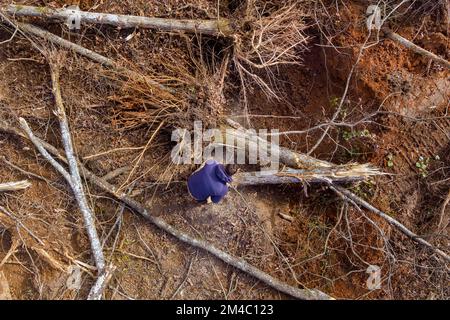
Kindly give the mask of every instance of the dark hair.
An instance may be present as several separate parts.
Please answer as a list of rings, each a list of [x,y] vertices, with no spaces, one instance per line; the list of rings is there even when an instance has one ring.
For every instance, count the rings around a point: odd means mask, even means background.
[[[237,168],[236,165],[231,164],[227,164],[225,167],[225,169],[226,173],[230,176],[232,176],[237,172]]]

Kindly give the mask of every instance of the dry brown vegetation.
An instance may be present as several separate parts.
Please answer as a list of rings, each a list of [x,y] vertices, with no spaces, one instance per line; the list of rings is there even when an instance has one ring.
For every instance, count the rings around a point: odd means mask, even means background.
[[[282,146],[318,159],[338,164],[367,163],[390,174],[343,186],[389,215],[445,253],[449,253],[450,163],[449,69],[386,38],[383,31],[368,33],[365,24],[366,1],[275,1],[141,0],[117,1],[60,1],[20,0],[16,4],[55,7],[77,3],[82,10],[181,19],[229,19],[233,36],[209,36],[198,33],[161,32],[149,29],[121,29],[100,25],[84,25],[80,32],[69,32],[61,22],[35,18],[8,18],[13,24],[0,20],[0,184],[28,180],[0,194],[0,287],[14,299],[85,299],[98,276],[82,216],[68,184],[40,154],[19,129],[19,118],[24,118],[38,137],[62,150],[62,146],[48,60],[57,58],[61,72],[60,85],[77,157],[82,165],[83,184],[107,261],[116,267],[104,292],[105,299],[283,299],[290,298],[202,250],[181,242],[137,215],[134,208],[90,181],[83,169],[103,178],[129,197],[147,206],[153,215],[192,237],[202,239],[258,268],[285,283],[298,288],[314,288],[338,299],[449,299],[448,262],[432,250],[413,241],[377,215],[329,188],[328,183],[234,188],[219,206],[199,206],[188,197],[184,181],[196,166],[173,164],[170,159],[172,129],[191,128],[194,120],[202,120],[205,127],[224,127],[230,117],[247,127],[280,129]],[[430,52],[450,60],[447,1],[384,1],[388,15],[384,25]],[[114,67],[103,65],[28,33],[17,31],[12,25],[18,21],[31,23],[113,60]],[[367,269],[371,264],[381,267],[382,280],[381,289],[367,290]],[[68,287],[77,266],[82,271],[80,288]],[[253,169],[242,165],[241,171]],[[12,2],[2,0],[0,6]]]

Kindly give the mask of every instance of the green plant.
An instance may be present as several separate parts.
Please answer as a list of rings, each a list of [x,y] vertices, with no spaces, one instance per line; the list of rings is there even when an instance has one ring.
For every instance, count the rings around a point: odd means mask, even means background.
[[[348,141],[354,138],[361,137],[373,137],[368,129],[363,129],[365,130],[346,131],[344,131],[342,135],[344,140],[347,141]]]
[[[333,108],[337,108],[339,104],[340,100],[340,98],[335,96],[335,97],[330,98],[330,106]]]
[[[391,168],[394,167],[394,155],[393,157],[392,153],[389,153],[387,156],[387,167]]]
[[[418,161],[416,163],[416,167],[418,168],[420,176],[423,178],[427,177],[428,173],[428,171],[427,169],[429,164],[430,158],[425,158],[421,156],[420,156]]]
[[[366,181],[356,185],[352,188],[352,192],[353,192],[358,196],[364,199],[370,199],[370,198],[374,193],[375,185],[373,181],[369,180],[367,181]]]

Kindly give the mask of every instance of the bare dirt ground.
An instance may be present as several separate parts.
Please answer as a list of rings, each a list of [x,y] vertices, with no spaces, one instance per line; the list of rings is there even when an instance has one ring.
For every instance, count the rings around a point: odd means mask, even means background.
[[[67,54],[61,84],[77,154],[86,167],[100,177],[122,167],[124,172],[109,181],[149,207],[152,213],[191,235],[206,240],[285,282],[298,287],[316,288],[338,299],[449,299],[448,266],[428,250],[415,243],[369,212],[360,212],[322,185],[270,186],[233,189],[219,205],[197,205],[189,196],[184,182],[195,166],[173,166],[170,162],[170,127],[162,128],[146,148],[157,126],[146,118],[149,110],[129,98],[129,89],[115,85],[103,68],[73,54]],[[447,253],[449,248],[449,221],[450,161],[449,70],[381,36],[369,39],[374,45],[363,51],[349,83],[349,88],[338,121],[347,125],[334,126],[311,155],[335,163],[370,163],[391,174],[347,187]],[[0,182],[29,179],[33,186],[23,191],[0,194],[0,205],[15,215],[15,220],[0,215],[0,292],[8,290],[13,299],[85,299],[94,280],[95,270],[89,243],[78,206],[64,180],[26,140],[0,131]],[[345,90],[347,79],[367,35],[364,16],[367,2],[356,1],[305,1],[307,51],[298,50],[301,64],[277,67],[273,74],[282,100],[270,99],[257,87],[248,90],[248,107],[244,108],[238,72],[232,62],[226,74],[220,112],[199,98],[177,125],[182,126],[198,117],[212,125],[220,125],[223,117],[233,115],[240,123],[257,128],[275,128],[281,131],[304,130],[331,119]],[[105,292],[105,299],[285,299],[289,298],[204,252],[189,247],[151,225],[105,193],[86,182],[89,203],[94,211],[106,258],[117,268]],[[126,61],[142,72],[162,71],[172,75],[177,69],[167,67],[168,59],[189,71],[201,88],[217,81],[214,71],[219,64],[210,57],[222,58],[228,43],[173,33],[90,26],[79,33],[70,33],[58,23],[47,23],[37,19],[35,24],[111,58]],[[24,117],[38,136],[55,146],[61,147],[58,123],[53,114],[54,105],[49,68],[46,60],[21,34],[3,43],[11,37],[11,30],[0,26],[0,119],[17,126],[17,117]],[[218,16],[233,17],[239,1],[171,0],[156,3],[145,1],[88,1],[78,3],[83,10],[175,18],[213,19]],[[404,7],[389,22],[392,29],[423,48],[450,60],[448,14],[441,6],[428,6],[426,1],[414,1],[413,5]],[[305,133],[281,136],[282,145],[301,152],[309,152],[323,133],[319,129]],[[382,289],[370,291],[366,286],[368,265],[378,265],[382,272]],[[82,265],[82,288],[75,290],[67,288],[67,267]],[[30,1],[16,3],[60,7],[68,1]],[[372,114],[369,121],[349,126]],[[130,41],[124,39],[134,33]]]

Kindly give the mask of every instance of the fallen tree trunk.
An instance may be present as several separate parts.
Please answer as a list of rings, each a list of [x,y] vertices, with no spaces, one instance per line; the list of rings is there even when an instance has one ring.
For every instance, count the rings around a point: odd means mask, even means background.
[[[450,256],[445,252],[434,246],[418,235],[408,229],[401,223],[370,204],[353,193],[341,187],[334,184],[332,180],[328,179],[322,179],[322,182],[327,183],[331,189],[340,195],[348,199],[356,205],[360,205],[376,214],[398,230],[416,242],[430,249],[444,259],[447,263],[450,262]],[[288,166],[301,167],[305,165],[315,165],[315,158],[306,155],[302,155],[286,148],[279,148],[283,150],[280,154],[280,162]],[[239,131],[239,135],[248,140],[253,141],[250,143],[257,143],[260,138],[250,131],[244,129],[241,125],[230,119],[227,119],[228,123]],[[367,172],[368,175],[379,175],[384,174],[369,166],[356,164],[354,165],[348,165],[347,169],[356,172],[360,171],[362,173]],[[280,181],[296,181],[291,179],[287,179],[286,176],[282,179],[270,178],[265,181],[264,178],[257,178],[249,176],[245,176],[242,178],[245,184],[247,180],[249,184],[259,181],[269,182]],[[310,168],[306,172],[313,170],[339,170],[339,167],[346,167],[344,166],[337,166],[330,163],[318,160],[320,165],[314,169]],[[304,172],[301,170],[295,170],[287,168],[287,172]],[[287,174],[288,177],[293,178],[292,174]],[[277,148],[276,144],[270,148]],[[294,176],[294,178],[299,178]]]
[[[110,25],[122,28],[139,28],[156,29],[169,32],[187,32],[200,33],[209,35],[230,37],[234,34],[233,30],[228,19],[203,20],[175,19],[137,16],[80,11],[69,8],[63,8],[55,9],[47,7],[43,7],[16,5],[8,5],[0,10],[11,16],[18,17],[36,17],[49,19],[66,21],[71,17],[75,16],[79,17],[81,23],[102,24]],[[427,57],[444,66],[450,69],[450,62],[439,56],[418,46],[391,30],[383,29],[388,38],[417,53]]]
[[[270,174],[264,174],[264,172],[244,172],[236,173],[233,177],[233,185],[238,186],[272,185],[281,184],[293,184],[306,182],[311,183],[322,183],[325,181],[329,181],[333,183],[341,183],[362,181],[368,178],[368,170],[360,173],[338,168],[332,169],[316,169],[304,170],[287,168],[277,173]]]
[[[330,168],[335,166],[334,164],[303,154],[296,153],[286,148],[270,143],[266,140],[263,139],[250,130],[246,129],[234,120],[228,118],[226,121],[232,127],[236,129],[236,133],[230,132],[228,133],[234,134],[235,137],[241,145],[246,145],[251,144],[253,148],[257,149],[260,145],[263,146],[267,144],[269,147],[261,151],[267,151],[269,150],[279,152],[279,161],[292,168],[304,169],[313,168]]]
[[[381,175],[386,174],[368,164],[352,164],[338,165],[303,154],[295,152],[289,149],[270,142],[255,134],[255,132],[244,128],[238,123],[231,119],[227,119],[228,124],[236,130],[228,130],[227,134],[233,135],[236,139],[239,145],[246,145],[249,149],[257,150],[261,147],[260,151],[269,154],[276,152],[280,163],[297,170],[288,169],[285,174],[294,177],[307,179],[308,178],[313,181],[316,178],[322,178],[322,181],[329,179],[332,181],[341,178],[343,179],[355,177],[357,179],[366,178],[370,176]]]
[[[18,26],[17,27],[24,32],[41,38],[52,43],[77,53],[107,67],[114,68],[118,67],[113,60],[105,57],[93,51],[57,36],[52,33],[40,28],[30,24],[18,22],[11,23],[11,22],[4,20],[6,22],[14,27]]]
[[[231,36],[233,32],[227,19],[209,20],[198,20],[176,19],[149,17],[103,13],[89,12],[67,8],[54,9],[47,7],[43,7],[16,5],[8,5],[1,10],[11,16],[20,17],[35,17],[65,21],[75,15],[79,17],[81,23],[98,24],[106,24],[121,28],[139,28],[156,29],[169,32],[174,31],[180,31],[218,36]]]

